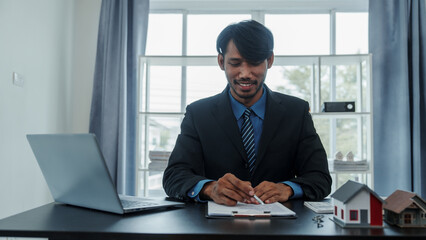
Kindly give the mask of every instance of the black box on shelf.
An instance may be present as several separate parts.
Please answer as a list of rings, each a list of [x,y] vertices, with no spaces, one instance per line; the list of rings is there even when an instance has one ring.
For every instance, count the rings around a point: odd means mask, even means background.
[[[346,102],[324,102],[323,106],[322,107],[322,112],[355,112],[355,102],[353,101],[350,101]]]

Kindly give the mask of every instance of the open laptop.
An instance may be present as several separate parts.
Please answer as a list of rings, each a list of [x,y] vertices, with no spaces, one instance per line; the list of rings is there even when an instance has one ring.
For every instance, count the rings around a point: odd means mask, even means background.
[[[51,193],[55,201],[77,206],[100,210],[120,214],[131,212],[176,206],[184,206],[183,202],[168,201],[164,199],[146,198],[118,195],[106,165],[106,163],[94,134],[29,134],[27,138],[47,183]]]

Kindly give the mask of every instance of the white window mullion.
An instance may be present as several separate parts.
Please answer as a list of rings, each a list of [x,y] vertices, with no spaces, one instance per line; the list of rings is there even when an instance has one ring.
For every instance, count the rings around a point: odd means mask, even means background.
[[[336,53],[336,13],[334,9],[333,9],[331,10],[330,11],[330,54],[332,55]],[[336,141],[337,135],[337,130],[336,132],[337,124],[337,120],[334,116],[330,120],[330,148],[331,152],[330,153],[333,158],[335,154],[338,150],[337,148],[336,150],[337,139]],[[330,97],[329,101],[335,101],[336,99],[336,66],[334,65],[330,65],[330,87],[329,91],[330,93]],[[336,182],[338,182],[339,177],[337,173],[336,176]],[[335,187],[337,188],[337,184]]]
[[[330,9],[330,55],[332,55],[336,54],[336,12],[333,8],[331,11]]]
[[[320,94],[320,91],[317,90],[317,85],[319,88],[320,84],[320,79],[316,77],[317,72],[315,63],[310,66],[312,67],[311,72],[311,86],[312,92],[310,101],[311,101],[310,109],[311,107],[311,112],[319,112],[320,110],[318,109],[321,109],[317,107],[318,102],[317,101],[317,96],[321,95]]]
[[[142,156],[143,160],[143,165],[142,170],[139,174],[143,174],[143,196],[148,196],[148,180],[149,182],[148,174],[146,170],[148,167],[148,163],[149,141],[149,116],[148,114],[144,114],[144,140],[145,138],[144,145],[144,155]],[[148,64],[146,64],[146,83],[145,88],[146,92],[145,107],[145,112],[149,112],[150,110],[150,78],[150,74],[151,66]]]
[[[186,100],[187,98],[187,67],[183,65],[182,64],[181,71],[181,112],[184,112],[187,104]],[[182,17],[182,56],[187,56],[187,49],[188,29],[188,12],[184,10]]]
[[[321,59],[319,56],[316,61],[318,62],[313,64],[313,68],[314,70],[316,66],[317,67],[316,76],[315,76],[317,80],[317,89],[315,90],[314,88],[314,93],[316,92],[317,94],[317,95],[314,100],[316,101],[314,105],[314,112],[320,112],[321,110],[321,101],[322,97],[321,90],[322,82],[321,73],[322,69],[321,68],[322,64]]]
[[[265,15],[264,11],[256,10],[251,12],[252,20],[254,20],[260,23],[265,24]]]

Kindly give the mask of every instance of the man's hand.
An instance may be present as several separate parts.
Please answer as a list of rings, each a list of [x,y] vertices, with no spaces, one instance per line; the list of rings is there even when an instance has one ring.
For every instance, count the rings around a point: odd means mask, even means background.
[[[268,203],[281,202],[285,202],[293,195],[293,191],[291,187],[282,183],[276,183],[265,181],[264,181],[254,188],[254,192],[263,202]],[[253,203],[257,202],[253,197],[249,202]]]
[[[203,199],[211,199],[218,204],[222,204],[226,205],[233,206],[237,204],[237,202],[244,202],[249,203],[251,198],[254,194],[254,190],[251,185],[251,183],[247,181],[243,181],[239,179],[234,175],[230,173],[228,173],[216,181],[206,183],[200,193],[200,197]]]

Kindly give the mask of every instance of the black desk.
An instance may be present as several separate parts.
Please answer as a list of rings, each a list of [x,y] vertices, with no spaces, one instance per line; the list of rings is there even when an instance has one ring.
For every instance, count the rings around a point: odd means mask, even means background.
[[[325,215],[322,229],[318,227],[311,219],[317,214],[303,206],[303,202],[299,200],[287,202],[285,205],[297,213],[298,219],[209,219],[205,218],[205,204],[188,203],[185,208],[170,209],[163,211],[154,211],[123,216],[54,203],[49,204],[0,220],[0,236],[23,237],[37,237],[53,239],[101,239],[105,240],[116,239],[183,239],[187,240],[196,239],[242,239],[246,240],[251,239],[356,239],[380,239],[388,238],[413,239],[426,239],[426,229],[403,229],[386,225],[381,229],[343,229],[329,219],[332,215]]]

